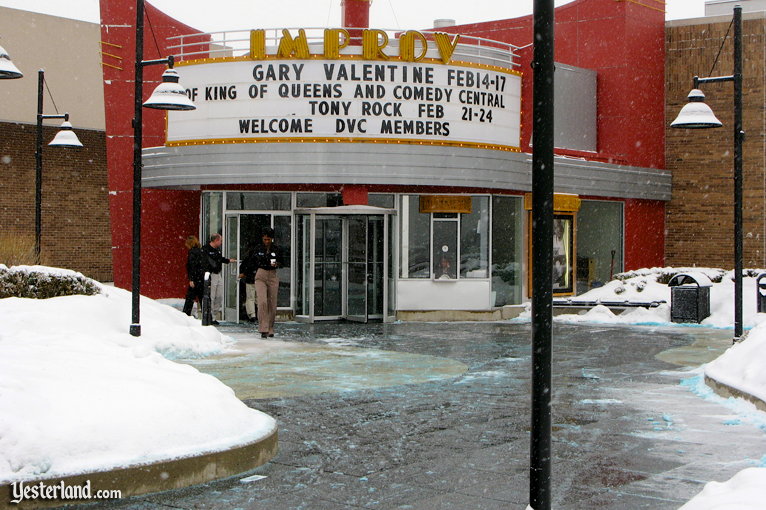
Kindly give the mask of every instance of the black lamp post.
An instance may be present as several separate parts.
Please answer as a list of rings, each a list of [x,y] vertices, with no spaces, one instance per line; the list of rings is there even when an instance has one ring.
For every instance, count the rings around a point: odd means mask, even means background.
[[[554,0],[535,0],[534,4],[533,107],[532,210],[532,273],[532,379],[529,504],[535,510],[551,510],[551,398],[552,320],[553,208],[554,90]]]
[[[170,68],[163,73],[163,81],[155,90],[152,95],[143,105],[150,108],[166,110],[192,110],[196,108],[189,99],[184,88],[180,86],[177,72],[173,69],[174,63],[172,55],[164,59],[143,61],[144,0],[136,0],[136,46],[134,99],[135,103],[133,123],[133,201],[132,242],[132,320],[129,333],[133,336],[141,336],[140,317],[140,258],[142,171],[142,109],[143,86],[143,68],[150,65],[167,64]]]
[[[694,77],[693,88],[688,97],[690,102],[684,106],[676,119],[671,123],[671,127],[678,128],[703,129],[721,127],[722,123],[717,119],[708,105],[704,103],[704,95],[698,88],[701,83],[732,81],[734,85],[734,229],[735,286],[734,307],[735,342],[741,338],[743,333],[743,303],[742,281],[743,263],[742,191],[743,147],[744,135],[742,117],[742,9],[738,4],[733,11],[734,39],[734,70],[733,75],[703,78]]]
[[[38,74],[38,90],[37,103],[35,164],[36,169],[35,178],[35,263],[40,264],[42,220],[42,176],[43,166],[42,159],[43,137],[43,119],[64,119],[61,129],[48,145],[61,147],[78,148],[83,146],[72,129],[68,113],[63,114],[43,115],[43,91],[45,82],[44,69],[39,69]]]

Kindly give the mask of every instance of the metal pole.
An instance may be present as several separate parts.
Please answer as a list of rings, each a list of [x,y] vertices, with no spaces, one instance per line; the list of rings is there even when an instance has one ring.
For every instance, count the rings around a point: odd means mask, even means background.
[[[534,0],[533,111],[533,127],[532,238],[533,283],[532,296],[532,394],[530,460],[530,485],[529,496],[530,506],[535,510],[551,510],[551,399],[552,307],[553,179],[553,161],[554,37],[554,9],[553,0]]]
[[[41,219],[42,214],[41,210],[42,206],[42,155],[43,133],[43,99],[44,77],[44,69],[39,69],[38,74],[37,118],[36,126],[35,173],[35,263],[40,264],[41,244],[41,232],[42,228]]]
[[[134,92],[134,99],[135,105],[133,123],[134,136],[133,141],[133,201],[132,236],[132,322],[130,326],[130,335],[135,336],[141,336],[140,317],[140,270],[141,236],[141,212],[142,172],[141,150],[142,144],[142,126],[143,54],[144,0],[136,0],[136,46]]]
[[[735,263],[735,327],[734,342],[738,341],[743,336],[743,284],[742,280],[743,264],[743,219],[742,215],[743,189],[743,141],[744,137],[742,115],[742,8],[738,4],[734,9],[734,116],[734,201],[735,245],[734,249]]]

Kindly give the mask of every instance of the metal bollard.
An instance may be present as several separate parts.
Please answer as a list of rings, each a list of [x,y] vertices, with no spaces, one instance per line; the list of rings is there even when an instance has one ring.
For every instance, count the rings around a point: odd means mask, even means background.
[[[756,289],[757,311],[759,313],[766,313],[766,273],[762,273],[758,275],[756,282]]]
[[[211,290],[211,284],[210,273],[206,271],[204,278],[203,286],[202,311],[202,326],[210,326],[212,323],[211,296],[210,298]]]

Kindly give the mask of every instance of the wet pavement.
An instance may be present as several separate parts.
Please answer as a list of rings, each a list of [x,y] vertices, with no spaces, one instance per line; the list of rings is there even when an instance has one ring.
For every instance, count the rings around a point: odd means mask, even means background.
[[[280,453],[269,464],[241,476],[194,487],[94,506],[88,508],[153,509],[184,508],[235,509],[524,509],[528,499],[530,396],[530,325],[507,323],[278,324],[277,338],[269,342],[253,340],[251,326],[227,326],[221,329],[238,340],[237,351],[218,358],[192,362],[201,370],[215,374],[236,390],[247,405],[273,415],[279,422]],[[765,432],[734,418],[726,407],[700,398],[688,388],[696,376],[687,370],[716,357],[731,344],[731,332],[705,329],[567,325],[554,326],[553,405],[553,509],[675,509],[699,492],[708,480],[726,480],[745,467],[757,465],[766,452]]]

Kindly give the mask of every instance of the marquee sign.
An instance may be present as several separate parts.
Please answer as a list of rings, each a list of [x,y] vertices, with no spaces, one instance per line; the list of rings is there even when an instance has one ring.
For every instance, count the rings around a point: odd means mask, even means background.
[[[442,51],[442,59],[389,58],[379,46],[378,53],[368,52],[367,56],[380,58],[371,61],[363,55],[328,60],[327,53],[303,59],[258,55],[263,60],[239,59],[198,61],[176,67],[181,80],[198,109],[181,113],[168,112],[167,145],[264,142],[354,142],[409,143],[474,146],[519,151],[520,123],[520,74],[514,71],[499,67],[450,61]]]

